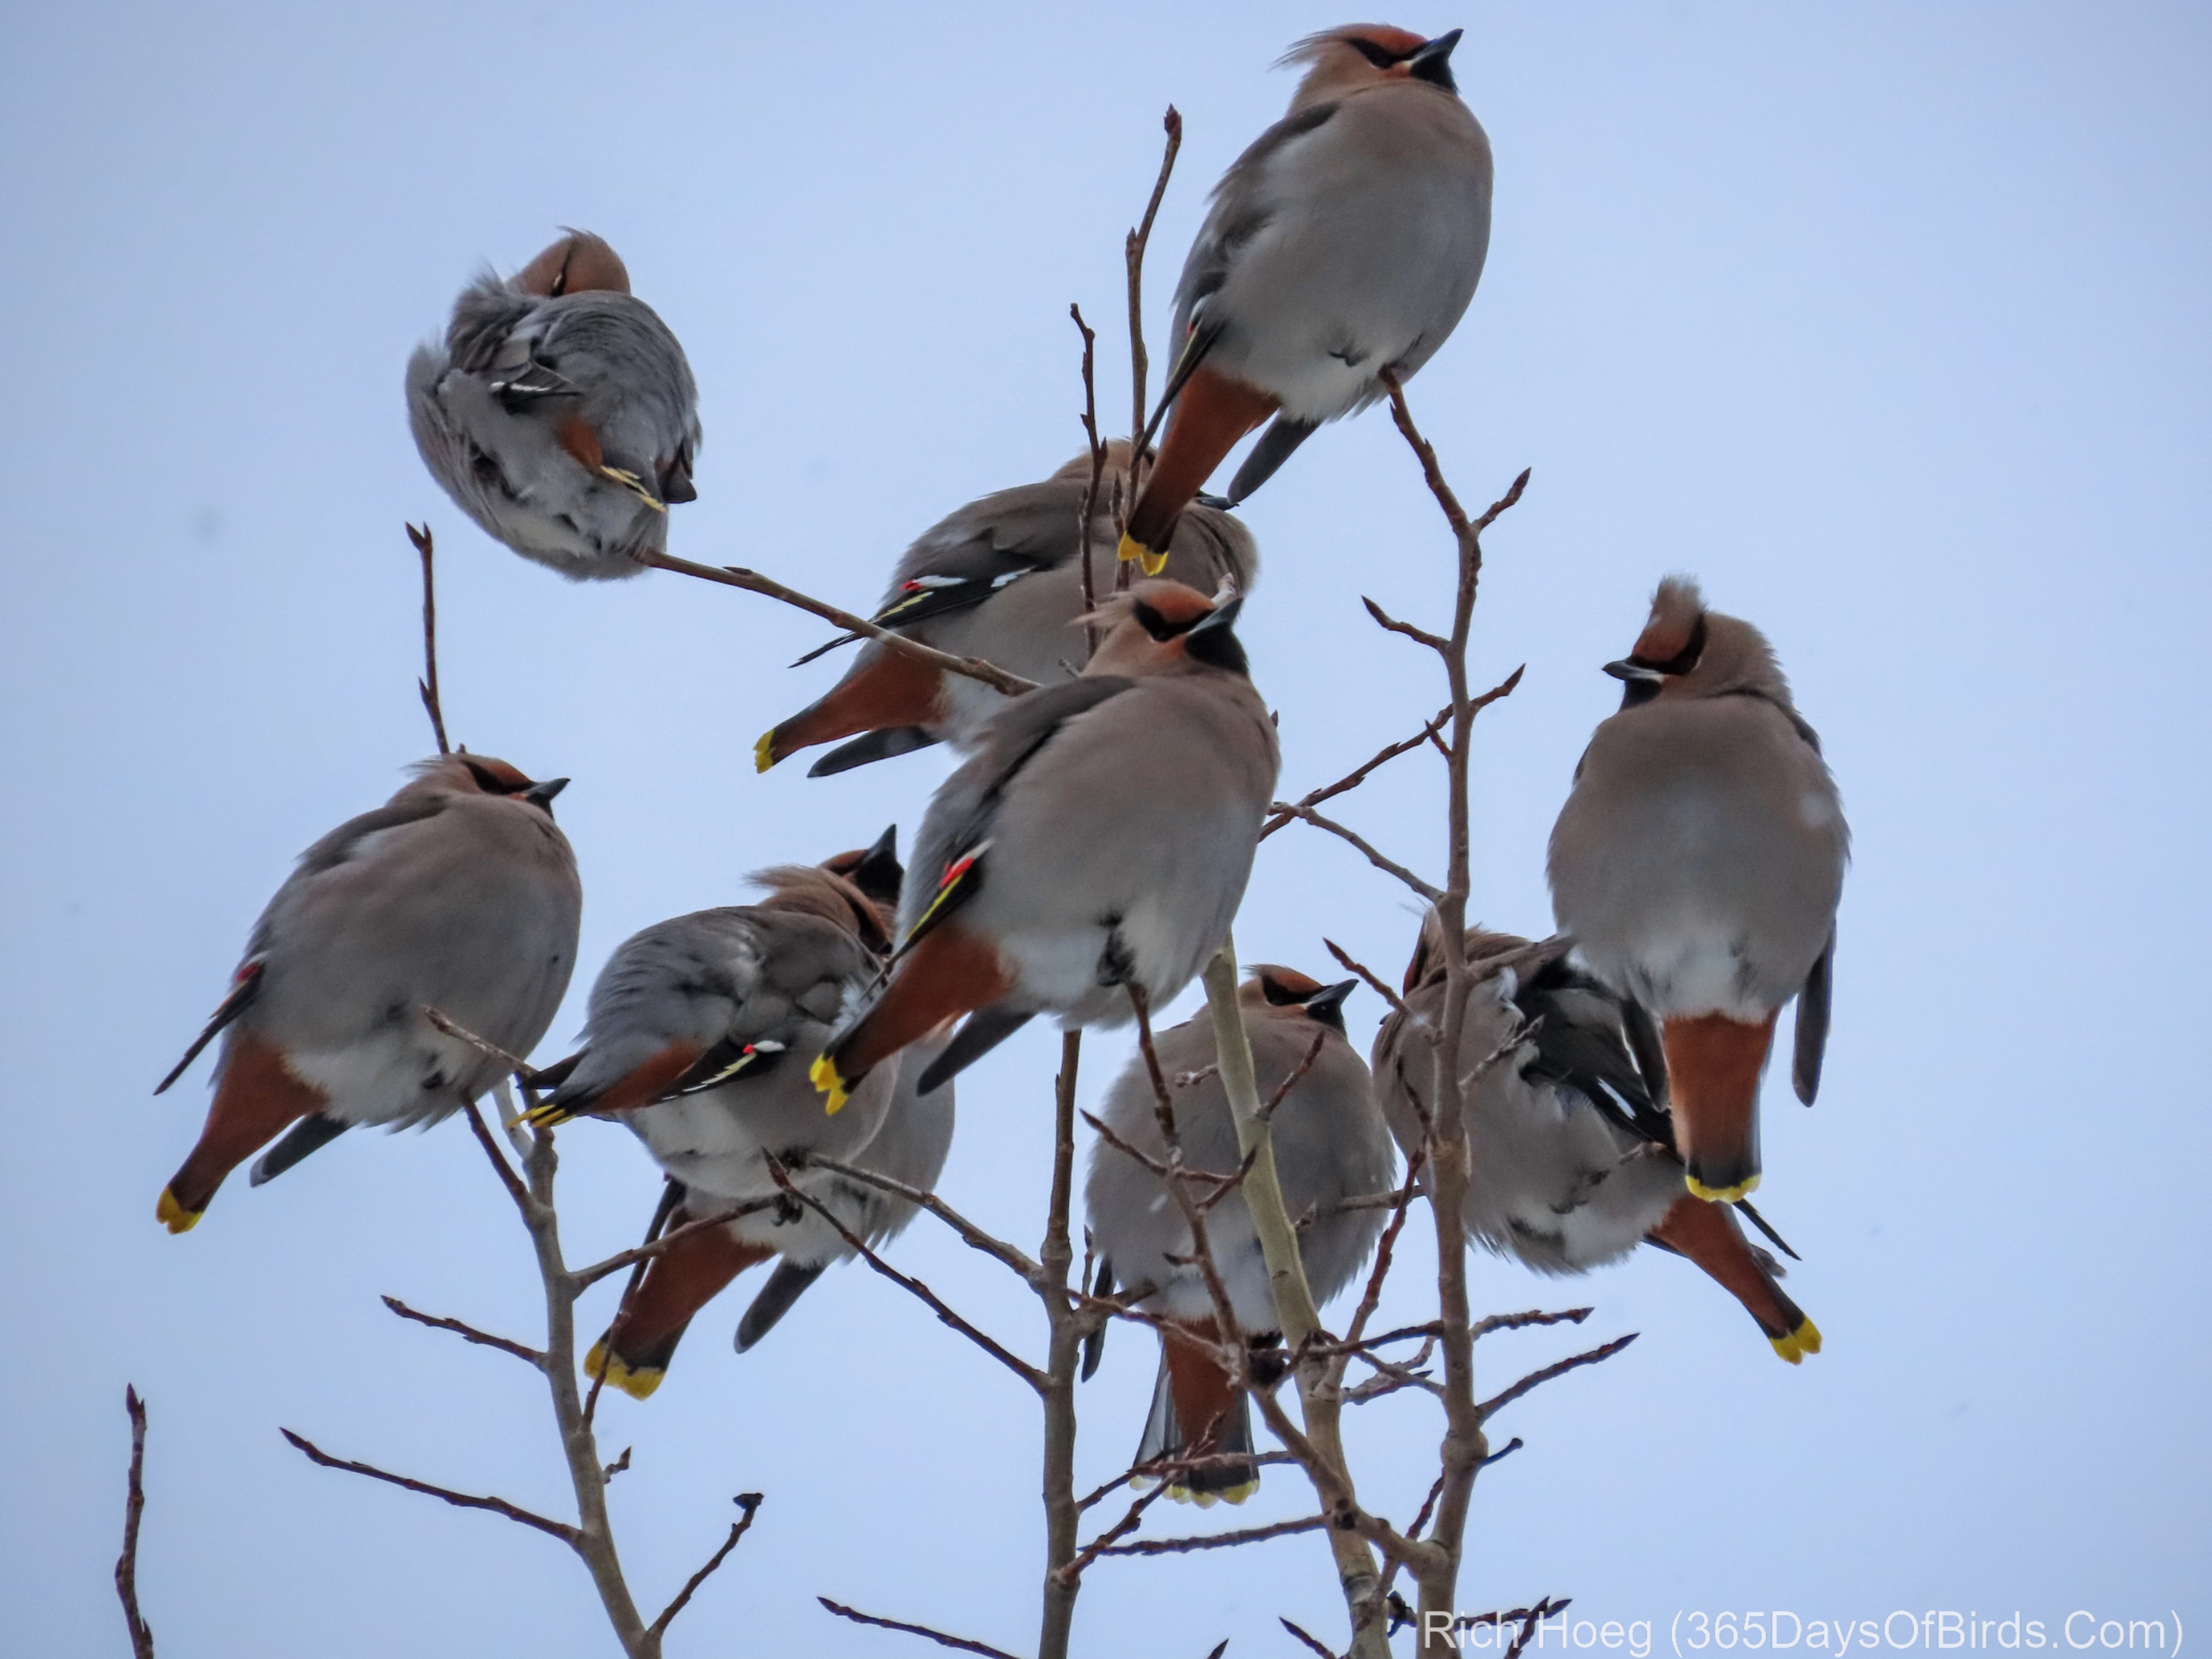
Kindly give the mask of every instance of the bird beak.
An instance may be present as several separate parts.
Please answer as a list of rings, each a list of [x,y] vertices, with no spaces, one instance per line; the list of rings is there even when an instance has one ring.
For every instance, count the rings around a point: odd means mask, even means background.
[[[1351,978],[1328,987],[1309,998],[1304,1006],[1310,1017],[1340,1016],[1341,1005],[1350,994],[1358,988],[1361,982],[1358,978]]]
[[[1656,685],[1665,678],[1660,671],[1623,659],[1603,665],[1603,672],[1623,682],[1640,682]]]
[[[1193,637],[1215,629],[1231,629],[1243,602],[1243,595],[1236,595],[1219,605],[1188,631]]]
[[[1449,77],[1448,61],[1463,34],[1463,29],[1455,29],[1425,42],[1405,61],[1407,73],[1416,78],[1440,80]]]
[[[534,784],[522,793],[522,799],[542,807],[548,807],[551,800],[567,787],[571,780],[563,777]]]

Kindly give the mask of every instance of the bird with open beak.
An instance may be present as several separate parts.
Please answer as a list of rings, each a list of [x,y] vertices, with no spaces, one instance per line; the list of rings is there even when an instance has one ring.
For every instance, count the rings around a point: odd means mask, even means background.
[[[1365,1066],[1346,1040],[1340,1006],[1357,980],[1325,987],[1291,969],[1260,964],[1238,992],[1261,1097],[1270,1101],[1288,1084],[1270,1119],[1276,1170],[1287,1213],[1300,1221],[1299,1253],[1316,1307],[1341,1292],[1375,1245],[1388,1213],[1380,1206],[1344,1207],[1345,1199],[1384,1193],[1394,1184],[1394,1149]],[[1249,1401],[1196,1257],[1192,1232],[1160,1176],[1103,1139],[1092,1150],[1085,1194],[1088,1231],[1101,1262],[1094,1293],[1109,1295],[1116,1276],[1139,1308],[1163,1319],[1160,1370],[1136,1463],[1210,1456],[1226,1460],[1166,1475],[1170,1498],[1240,1503],[1259,1486],[1258,1465],[1236,1459],[1254,1450]],[[1235,1122],[1219,1073],[1212,1018],[1206,1011],[1157,1036],[1155,1050],[1169,1085],[1178,1143],[1187,1168],[1225,1174],[1241,1167]],[[1256,1356],[1281,1342],[1267,1265],[1241,1190],[1231,1190],[1205,1215],[1209,1252],[1229,1296],[1237,1332]],[[1157,1162],[1166,1158],[1149,1068],[1138,1055],[1109,1091],[1100,1120],[1121,1140]],[[1086,1378],[1098,1365],[1103,1329],[1084,1356]]]
[[[356,1124],[427,1125],[441,1120],[489,1090],[503,1072],[500,1060],[431,1024],[429,1008],[509,1054],[526,1054],[549,1027],[574,968],[581,891],[574,854],[550,807],[568,779],[536,782],[501,760],[463,752],[425,761],[385,805],[351,819],[310,847],[257,921],[226,1000],[155,1093],[167,1091],[209,1043],[222,1036],[214,1099],[198,1144],[160,1196],[156,1217],[174,1233],[192,1228],[231,1170],[281,1133],[284,1136],[252,1169],[252,1184],[263,1184]]]
[[[701,441],[696,386],[681,346],[659,316],[631,294],[625,265],[601,238],[572,230],[507,280],[486,271],[458,297],[443,341],[423,343],[412,356],[405,377],[410,421],[420,454],[442,488],[486,532],[519,553],[580,580],[622,578],[640,573],[648,555],[665,551],[667,507],[696,499],[691,467]]]
[[[1143,580],[1101,606],[1106,634],[1081,678],[1012,699],[985,725],[976,751],[938,791],[922,823],[901,912],[901,940],[883,985],[838,1030],[815,1062],[814,1075],[832,1110],[878,1066],[951,1018],[968,1016],[957,1034],[918,1079],[926,1094],[1041,1013],[1056,1013],[1066,1028],[1127,1022],[1132,983],[1160,1006],[1188,983],[1226,935],[1247,882],[1280,763],[1274,728],[1232,628],[1241,599],[1212,600],[1176,582]]]
[[[1595,978],[1661,1020],[1675,1140],[1692,1194],[1725,1203],[1738,1200],[1759,1183],[1757,1099],[1780,1007],[1797,999],[1793,1084],[1808,1106],[1817,1092],[1828,1027],[1836,915],[1850,842],[1839,797],[1813,729],[1798,713],[1771,646],[1751,623],[1707,611],[1694,581],[1673,576],[1662,582],[1632,653],[1605,669],[1625,684],[1621,709],[1596,727],[1550,840],[1548,873],[1556,920]]]
[[[1273,418],[1228,489],[1230,505],[1246,500],[1316,428],[1385,397],[1384,370],[1402,380],[1416,373],[1447,340],[1469,305],[1483,269],[1490,234],[1492,162],[1486,135],[1459,96],[1449,62],[1460,30],[1429,40],[1400,28],[1363,23],[1327,31],[1300,41],[1283,61],[1309,66],[1285,116],[1250,146],[1224,176],[1188,258],[1177,292],[1172,337],[1176,354],[1163,402],[1174,405],[1158,461],[1135,502],[1119,552],[1156,570],[1180,515],[1239,440]]]
[[[1086,451],[1042,482],[998,492],[966,505],[922,534],[901,560],[873,623],[941,651],[983,660],[1041,685],[1073,679],[1089,656],[1088,636],[1078,621],[1085,606],[1082,552],[1087,550],[1092,593],[1104,596],[1114,589],[1115,533],[1106,487],[1097,491],[1088,536],[1078,534],[1093,463]],[[755,751],[761,771],[805,747],[853,738],[815,763],[809,775],[823,776],[945,741],[968,751],[1006,697],[979,681],[939,672],[868,640],[850,670],[826,696],[762,737]],[[1257,550],[1246,527],[1225,513],[1196,506],[1184,514],[1175,532],[1164,567],[1169,578],[1202,592],[1249,592],[1257,572]],[[1109,481],[1128,465],[1129,445],[1116,441],[1107,445],[1103,475]]]
[[[810,1157],[860,1160],[885,1127],[899,1068],[887,1067],[836,1114],[825,1115],[805,1072],[842,1011],[860,994],[884,961],[902,874],[890,830],[872,848],[813,866],[778,866],[754,878],[769,890],[758,903],[692,913],[648,927],[617,949],[592,988],[582,1050],[539,1075],[553,1089],[524,1119],[548,1126],[584,1115],[615,1119],[634,1131],[681,1191],[669,1220],[674,1226],[781,1192],[767,1164],[772,1156],[790,1168],[793,1185],[823,1198],[839,1178],[805,1168]],[[589,1368],[639,1399],[656,1389],[691,1317],[745,1268],[778,1255],[818,1268],[837,1255],[842,1242],[813,1210],[789,1201],[685,1237],[651,1262],[629,1317],[594,1352]]]
[[[1537,942],[1478,928],[1466,933],[1464,950],[1474,979],[1456,1057],[1468,1153],[1463,1222],[1474,1240],[1544,1274],[1576,1274],[1620,1260],[1644,1243],[1685,1256],[1740,1301],[1779,1356],[1794,1365],[1821,1346],[1820,1333],[1778,1286],[1779,1264],[1745,1239],[1729,1208],[1686,1192],[1668,1107],[1664,1055],[1649,1015],[1572,964],[1566,939]],[[1437,1047],[1443,1027],[1448,982],[1436,918],[1431,912],[1405,977],[1405,1010],[1385,1019],[1373,1048],[1376,1089],[1392,1133],[1409,1156],[1424,1143],[1435,1115]],[[1746,1202],[1741,1207],[1763,1230],[1766,1224]]]

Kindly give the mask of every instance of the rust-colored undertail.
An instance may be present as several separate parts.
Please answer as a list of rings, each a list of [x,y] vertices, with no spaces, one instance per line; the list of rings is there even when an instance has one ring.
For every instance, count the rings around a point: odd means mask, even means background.
[[[297,1120],[320,1111],[329,1102],[323,1091],[298,1079],[288,1070],[279,1050],[252,1036],[240,1036],[232,1043],[221,1081],[197,1145],[161,1194],[156,1216],[175,1234],[190,1230],[231,1170]]]
[[[679,1041],[669,1043],[605,1091],[594,1095],[573,1094],[565,1087],[521,1115],[521,1121],[539,1127],[553,1127],[581,1115],[611,1115],[648,1106],[663,1098],[701,1057],[702,1051],[697,1044]]]
[[[1223,1366],[1218,1357],[1218,1325],[1212,1317],[1163,1327],[1163,1367],[1139,1461],[1215,1454],[1231,1455],[1253,1450],[1249,1408],[1234,1375]],[[1260,1485],[1256,1464],[1240,1462],[1177,1474],[1168,1481],[1169,1496],[1180,1501],[1243,1503]]]
[[[1756,1111],[1760,1076],[1771,1043],[1776,1018],[1771,1012],[1762,1023],[1746,1024],[1719,1014],[1665,1019],[1662,1030],[1677,1151],[1686,1164],[1688,1189],[1699,1198],[1734,1203],[1756,1188],[1759,1175]]]
[[[823,698],[767,732],[757,747],[757,763],[762,771],[800,750],[866,732],[929,725],[942,716],[942,673],[895,650],[884,649],[871,659],[859,662]]]
[[[769,1247],[743,1242],[724,1226],[709,1228],[685,1237],[650,1262],[629,1312],[618,1331],[604,1334],[586,1358],[586,1375],[598,1375],[604,1368],[608,1383],[641,1401],[657,1389],[691,1319],[746,1268],[775,1255]],[[681,1206],[668,1218],[671,1232],[697,1217]],[[710,1196],[694,1194],[691,1202],[706,1206],[705,1215],[715,1213]]]
[[[1807,1353],[1820,1352],[1822,1341],[1818,1329],[1783,1291],[1746,1241],[1733,1214],[1726,1207],[1686,1194],[1675,1201],[1650,1237],[1687,1258],[1742,1304],[1781,1357],[1795,1365]]]
[[[1202,366],[1190,375],[1175,404],[1158,455],[1127,525],[1121,551],[1122,558],[1142,558],[1147,574],[1158,574],[1181,514],[1237,442],[1275,413],[1279,405],[1275,397]]]
[[[966,927],[956,918],[939,922],[904,957],[883,994],[817,1066],[817,1083],[823,1064],[831,1069],[842,1093],[848,1093],[871,1069],[951,1019],[996,1002],[1013,990],[1013,981],[990,939]]]

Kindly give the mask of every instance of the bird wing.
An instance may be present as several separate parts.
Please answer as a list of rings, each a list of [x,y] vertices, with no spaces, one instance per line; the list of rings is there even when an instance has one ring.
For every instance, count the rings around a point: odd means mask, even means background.
[[[1291,113],[1268,128],[1242,154],[1217,185],[1208,214],[1191,246],[1176,291],[1172,339],[1180,345],[1200,319],[1205,301],[1224,284],[1240,251],[1267,225],[1273,211],[1265,182],[1268,167],[1286,145],[1320,129],[1334,116],[1340,106],[1331,101]]]
[[[1016,580],[1066,562],[1079,551],[1075,520],[1080,513],[1083,487],[1073,480],[1053,480],[989,495],[951,515],[918,538],[904,556],[881,608],[872,619],[880,627],[902,627],[980,605]]]

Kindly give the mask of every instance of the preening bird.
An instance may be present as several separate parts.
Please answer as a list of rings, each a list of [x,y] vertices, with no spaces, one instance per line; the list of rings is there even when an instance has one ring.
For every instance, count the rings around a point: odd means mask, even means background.
[[[630,293],[627,270],[611,248],[598,236],[572,230],[504,282],[487,270],[459,296],[442,343],[425,342],[411,356],[406,376],[410,422],[422,458],[448,495],[488,533],[518,552],[580,580],[635,575],[647,556],[665,550],[667,507],[696,499],[691,470],[701,440],[696,386],[680,344],[657,313]]]
[[[1457,1050],[1468,1152],[1464,1224],[1477,1241],[1545,1274],[1573,1274],[1619,1260],[1645,1242],[1685,1256],[1741,1302],[1779,1356],[1793,1364],[1821,1347],[1820,1333],[1778,1285],[1778,1265],[1745,1240],[1728,1207],[1686,1192],[1666,1102],[1665,1063],[1648,1015],[1571,964],[1567,939],[1530,940],[1478,929],[1466,934],[1465,954],[1476,976]],[[1405,976],[1406,1014],[1392,1012],[1373,1048],[1376,1091],[1393,1135],[1409,1155],[1424,1142],[1436,1097],[1435,1060],[1445,1015],[1446,972],[1432,915]]]
[[[1078,526],[1093,466],[1086,451],[1042,482],[994,493],[963,507],[922,534],[902,557],[873,622],[937,649],[983,660],[1041,685],[1072,679],[1079,672],[1090,648],[1079,619],[1085,608]],[[870,641],[863,642],[853,666],[827,695],[761,738],[756,760],[762,771],[802,749],[842,738],[854,738],[815,763],[809,775],[825,775],[947,740],[965,751],[1007,699],[980,681],[945,674]],[[1249,592],[1257,572],[1256,548],[1246,527],[1226,514],[1200,506],[1184,514],[1167,556],[1167,575],[1200,592]],[[1087,538],[1093,594],[1106,596],[1115,586],[1115,535],[1108,495],[1112,478],[1128,466],[1129,445],[1109,442]]]
[[[431,1124],[477,1097],[501,1075],[501,1061],[428,1023],[428,1006],[507,1052],[526,1054],[549,1027],[574,966],[582,896],[574,854],[550,810],[566,778],[536,783],[504,761],[465,752],[425,761],[385,805],[349,820],[310,848],[256,922],[228,995],[156,1094],[168,1088],[220,1033],[216,1095],[198,1144],[161,1195],[156,1217],[176,1233],[191,1228],[231,1170],[283,1131],[291,1131],[254,1166],[252,1184],[270,1180],[356,1124]]]
[[[778,1196],[768,1156],[795,1167],[794,1183],[811,1191],[834,1178],[802,1169],[809,1156],[855,1160],[878,1138],[890,1105],[898,1068],[888,1068],[838,1114],[826,1115],[805,1073],[843,1009],[864,990],[884,960],[900,873],[890,830],[872,848],[816,866],[781,866],[755,877],[768,890],[759,903],[697,912],[651,926],[620,945],[593,984],[581,1051],[543,1074],[556,1086],[525,1118],[545,1125],[588,1114],[613,1118],[632,1129],[683,1190],[678,1219],[707,1218],[738,1203]],[[841,1249],[836,1233],[805,1208],[777,1206],[689,1237],[653,1262],[606,1370],[609,1381],[641,1398],[653,1391],[690,1316],[746,1267],[791,1249],[795,1260],[820,1266]]]
[[[1626,684],[1621,710],[1597,726],[1550,840],[1548,872],[1556,919],[1595,977],[1661,1019],[1676,1142],[1692,1194],[1731,1203],[1759,1185],[1758,1093],[1779,1008],[1797,997],[1793,1084],[1807,1105],[1816,1095],[1828,1025],[1836,914],[1850,842],[1840,799],[1813,730],[1798,714],[1770,644],[1751,623],[1707,611],[1694,581],[1673,576],[1660,584],[1645,627],[1630,656],[1605,666]]]
[[[1326,987],[1289,968],[1258,965],[1239,992],[1261,1100],[1267,1100],[1312,1057],[1270,1119],[1277,1172],[1287,1213],[1301,1222],[1300,1254],[1316,1306],[1343,1291],[1374,1245],[1388,1215],[1381,1207],[1342,1208],[1344,1199],[1389,1191],[1395,1169],[1392,1145],[1366,1066],[1346,1039],[1340,1004],[1357,980]],[[1254,1451],[1249,1407],[1199,1267],[1190,1229],[1160,1176],[1103,1139],[1092,1151],[1086,1188],[1087,1226],[1101,1261],[1097,1294],[1107,1295],[1116,1276],[1144,1310],[1172,1322],[1163,1333],[1160,1372],[1136,1462],[1212,1455],[1229,1457]],[[1187,1167],[1218,1174],[1237,1170],[1241,1158],[1233,1116],[1216,1065],[1218,1052],[1210,1015],[1205,1012],[1158,1036],[1154,1046],[1170,1087],[1178,1139]],[[1206,1215],[1208,1244],[1242,1334],[1256,1353],[1280,1344],[1266,1262],[1241,1191],[1232,1191]],[[1157,1161],[1166,1158],[1149,1070],[1139,1054],[1114,1084],[1101,1118],[1119,1138]],[[1170,1475],[1170,1496],[1242,1502],[1260,1483],[1257,1464],[1234,1462]],[[1097,1346],[1085,1355],[1085,1376],[1097,1365]]]
[[[1242,600],[1212,601],[1179,583],[1144,580],[1101,606],[1109,629],[1081,678],[1014,698],[982,728],[976,751],[938,791],[922,823],[901,910],[902,940],[882,989],[842,1025],[812,1069],[832,1111],[881,1064],[956,1016],[969,1016],[949,1047],[924,1070],[916,1085],[926,1094],[1042,1012],[1057,1013],[1066,1028],[1124,1023],[1133,1016],[1126,986],[1138,984],[1158,1006],[1186,986],[1226,935],[1245,887],[1279,764],[1274,729],[1231,626]]]
[[[1249,148],[1224,177],[1188,258],[1177,291],[1172,337],[1177,355],[1166,392],[1175,404],[1159,457],[1130,517],[1120,554],[1155,570],[1178,517],[1237,442],[1273,417],[1229,488],[1231,505],[1248,498],[1316,428],[1387,396],[1380,373],[1410,378],[1449,337],[1469,304],[1482,271],[1490,234],[1492,162],[1486,133],[1459,97],[1449,62],[1460,30],[1430,40],[1385,25],[1352,25],[1308,37],[1283,60],[1309,66],[1285,116]]]

